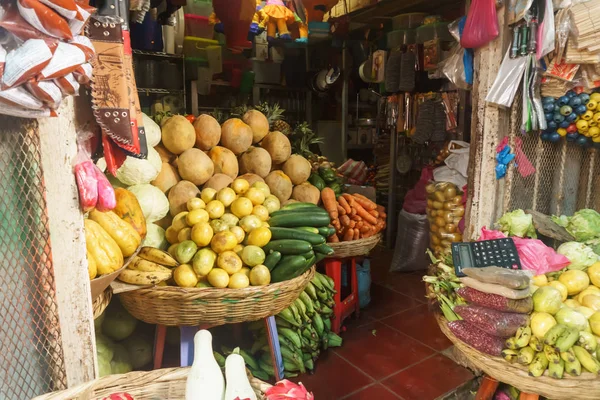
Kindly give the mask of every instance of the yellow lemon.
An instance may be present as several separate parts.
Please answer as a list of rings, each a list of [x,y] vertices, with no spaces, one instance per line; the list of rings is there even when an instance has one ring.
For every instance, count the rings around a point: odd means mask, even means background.
[[[216,199],[222,203],[225,207],[229,207],[231,204],[236,198],[237,197],[235,191],[231,188],[227,187],[220,189],[217,194],[217,198]]]
[[[218,255],[217,262],[217,266],[225,271],[230,275],[241,271],[242,267],[242,261],[236,253],[232,251],[226,251]]]
[[[188,213],[186,217],[186,221],[187,225],[192,226],[201,222],[208,222],[210,218],[208,212],[204,209],[194,209]]]
[[[250,187],[252,188],[256,188],[262,191],[265,197],[265,198],[271,194],[271,192],[269,186],[264,182],[257,181]]]
[[[262,204],[265,200],[266,196],[265,196],[264,192],[257,188],[253,187],[252,187],[244,194],[244,198],[245,197],[251,200],[251,201],[254,206],[258,205],[262,205]]]
[[[228,287],[232,289],[242,289],[248,287],[250,284],[249,278],[246,274],[242,272],[238,272],[230,276],[229,281]]]
[[[253,215],[249,215],[244,217],[240,220],[240,225],[244,230],[244,231],[248,233],[252,231],[254,229],[261,227],[263,223],[257,216]]]
[[[265,259],[265,253],[262,248],[252,245],[248,245],[243,249],[242,253],[241,258],[245,265],[252,267],[263,263]]]
[[[251,214],[253,209],[253,205],[250,199],[243,197],[238,197],[231,205],[231,211],[237,218],[242,218]]]
[[[198,276],[203,277],[208,275],[215,265],[217,254],[209,248],[205,248],[198,251],[194,256],[192,260],[192,266],[194,271]]]
[[[269,285],[271,278],[269,269],[264,265],[257,265],[251,269],[250,274],[250,284],[254,286]]]
[[[539,338],[543,338],[548,330],[557,324],[557,323],[553,316],[547,313],[541,312],[532,314],[530,325],[532,329],[532,333]]]
[[[237,226],[234,226],[229,229],[235,236],[236,236],[238,244],[243,242],[245,238],[245,232],[241,227]]]
[[[229,229],[229,225],[224,221],[221,219],[214,219],[210,221],[210,224],[212,228],[215,233],[225,231]]]
[[[267,221],[269,218],[269,212],[267,208],[265,206],[261,205],[257,205],[253,207],[252,215],[255,215],[261,219],[261,221]]]
[[[171,227],[178,232],[179,231],[184,228],[188,226],[186,219],[189,212],[185,211],[177,214],[173,219],[172,224],[171,222]]]
[[[589,286],[590,280],[586,272],[579,270],[567,270],[561,274],[558,280],[562,283],[567,287],[569,296],[575,295],[583,291]]]
[[[208,275],[208,281],[213,287],[220,288],[224,288],[228,286],[229,282],[229,274],[224,270],[220,268],[213,268]]]
[[[177,230],[172,226],[171,226],[166,229],[165,233],[165,237],[170,244],[174,244],[179,243],[178,239],[178,235],[179,231]]]
[[[238,178],[232,182],[231,187],[237,194],[243,194],[248,190],[250,186],[248,181],[244,179]]]
[[[172,257],[175,257],[176,252],[178,244],[179,243],[175,243],[170,245],[167,251]]]
[[[191,199],[185,204],[189,212],[197,209],[204,209],[206,205],[204,201],[200,198],[195,197]]]
[[[239,220],[240,219],[233,214],[229,212],[226,212],[220,219],[224,221],[229,227],[233,227],[239,224]]]
[[[600,311],[600,295],[590,294],[586,294],[582,299],[582,305],[591,309],[595,311]]]
[[[563,302],[567,300],[568,294],[568,290],[566,286],[562,283],[559,281],[553,281],[548,284],[548,285],[553,287],[558,290],[561,294]]]
[[[600,262],[596,262],[589,267],[587,271],[589,277],[593,285],[597,287],[600,287]]]
[[[260,247],[264,247],[267,243],[268,244],[271,238],[271,232],[269,228],[261,226],[252,230],[248,235],[248,239],[247,241],[248,245],[252,245]]]
[[[208,213],[210,218],[213,219],[218,219],[222,216],[223,216],[225,212],[225,209],[224,204],[217,200],[213,200],[206,204],[206,210]]]
[[[214,234],[214,232],[210,224],[206,222],[201,222],[196,224],[192,227],[191,234],[191,239],[198,247],[202,247],[206,246],[210,244]]]
[[[547,275],[541,274],[543,275],[537,275],[532,278],[532,280],[533,284],[539,287],[545,286],[548,284],[548,280],[546,276]]]
[[[578,300],[572,299],[567,299],[564,303],[567,307],[574,308],[580,307],[581,305],[576,301]]]
[[[600,335],[600,312],[595,312],[588,320],[590,327],[592,331],[595,335]]]
[[[216,198],[217,192],[215,189],[211,188],[206,188],[202,190],[201,195],[201,199],[207,204],[211,201],[215,200]]]
[[[191,231],[192,229],[188,227],[185,228],[179,231],[178,236],[178,241],[181,242],[182,242],[186,240],[190,240],[191,238]]]
[[[232,232],[228,231],[223,231],[215,234],[211,241],[211,246],[212,250],[219,254],[233,249],[238,244],[236,236]]]
[[[251,269],[248,267],[244,266],[240,272],[240,273],[244,273],[249,279],[250,277],[250,273]]]
[[[272,195],[268,195],[265,199],[263,206],[265,206],[270,214],[280,209],[280,202],[278,198],[276,196]]]
[[[177,285],[181,287],[195,287],[198,282],[198,279],[192,267],[188,264],[180,264],[173,272],[173,277]]]
[[[576,300],[581,304],[583,304],[583,299],[586,295],[591,294],[600,295],[600,289],[594,286],[590,286],[584,290],[576,296]]]
[[[236,245],[232,251],[233,251],[241,257],[242,253],[243,250],[245,246],[241,244],[237,244],[239,245]]]

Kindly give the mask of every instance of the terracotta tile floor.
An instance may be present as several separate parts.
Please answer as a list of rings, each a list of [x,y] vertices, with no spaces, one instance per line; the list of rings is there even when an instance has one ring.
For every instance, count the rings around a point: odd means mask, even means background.
[[[414,400],[433,400],[443,396],[474,377],[470,371],[456,364],[444,354],[452,346],[439,329],[425,302],[424,284],[420,281],[425,272],[388,273],[392,252],[381,251],[371,256],[371,272],[372,280],[370,305],[361,312],[360,318],[346,320],[343,346],[328,352],[317,361],[315,375],[304,375],[294,379],[304,383],[308,390],[312,391],[316,400],[358,399],[381,400],[395,399]]]

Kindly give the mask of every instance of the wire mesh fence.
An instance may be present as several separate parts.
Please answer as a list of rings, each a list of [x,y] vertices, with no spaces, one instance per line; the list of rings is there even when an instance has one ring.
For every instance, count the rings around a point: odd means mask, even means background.
[[[4,126],[0,133],[0,249],[0,363],[0,399],[28,399],[47,392],[65,388],[66,380],[60,334],[58,311],[56,301],[52,261],[41,159],[39,138],[33,129],[23,129],[14,122],[2,119],[9,127]]]

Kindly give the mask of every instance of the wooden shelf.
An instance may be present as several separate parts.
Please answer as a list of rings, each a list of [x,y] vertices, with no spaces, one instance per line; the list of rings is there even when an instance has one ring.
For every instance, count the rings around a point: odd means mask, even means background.
[[[184,93],[184,91],[180,89],[172,89],[152,88],[138,88],[138,93],[145,94],[165,94],[163,95],[172,94],[176,94],[180,95]]]
[[[183,54],[170,54],[162,52],[156,52],[137,50],[133,49],[135,50],[132,50],[133,55],[164,58],[169,59],[176,59],[181,60],[185,57],[184,56]]]

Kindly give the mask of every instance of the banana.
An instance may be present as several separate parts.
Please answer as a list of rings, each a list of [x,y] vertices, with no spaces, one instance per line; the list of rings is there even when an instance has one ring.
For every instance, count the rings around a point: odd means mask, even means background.
[[[301,318],[304,322],[308,324],[311,323],[311,319],[309,317],[307,313],[307,309],[304,303],[300,298],[297,298],[294,302],[294,303],[298,310]]]
[[[314,313],[315,312],[313,303],[309,295],[304,291],[300,294],[300,300],[304,303],[306,310],[306,314],[310,317],[312,317]]]
[[[317,290],[314,285],[310,282],[309,282],[305,288],[305,292],[314,300],[317,300],[318,298],[317,294],[316,293]]]
[[[534,357],[533,361],[529,366],[529,376],[539,377],[544,373],[547,368],[549,363],[547,358],[544,352],[538,352]]]
[[[259,369],[258,363],[252,356],[242,349],[239,350],[240,354],[243,358],[247,366],[252,369]]]
[[[173,268],[178,266],[179,264],[170,254],[166,252],[156,248],[146,246],[142,248],[138,254],[139,257],[145,260],[153,262],[163,266]]]
[[[565,364],[563,360],[562,359],[557,363],[550,363],[548,369],[549,374],[552,378],[557,379],[562,379],[564,372]]]
[[[589,352],[583,348],[579,346],[573,346],[572,348],[577,358],[583,367],[590,372],[596,374],[600,371],[600,367],[597,360],[591,356]]]
[[[571,348],[564,352],[562,352],[560,353],[561,357],[565,362],[566,363],[572,363],[577,360],[577,358],[574,353],[572,348]]]
[[[555,344],[556,351],[561,352],[567,351],[569,349],[576,343],[580,337],[580,333],[576,329],[568,328],[560,335]],[[595,344],[595,340],[591,334],[590,335]]]
[[[518,350],[518,348],[516,342],[516,338],[514,337],[510,337],[512,338],[507,339],[505,343],[505,346],[509,349],[514,350]]]
[[[559,363],[561,359],[559,354],[552,346],[546,345],[544,347],[544,352],[547,358],[550,363]]]
[[[280,317],[289,323],[294,326],[299,327],[300,325],[296,319],[295,318],[290,308],[288,307],[280,312],[280,313],[276,315]]]
[[[330,282],[324,275],[317,272],[315,275],[315,278],[318,279],[324,288],[329,291],[332,292],[334,291],[333,282]]]
[[[136,256],[128,266],[129,269],[147,272],[166,272],[171,273],[171,269],[168,268],[151,261],[148,261],[137,256]]]
[[[502,350],[501,354],[505,360],[511,363],[514,363],[516,360],[517,362],[518,353],[519,355],[518,351],[509,349],[506,349]]]
[[[538,338],[539,337],[533,336],[532,336],[530,340],[529,345],[534,351],[539,352],[543,351],[543,341]]]
[[[515,343],[517,347],[518,348],[522,348],[528,345],[532,334],[531,328],[528,326],[524,327],[520,327],[517,331],[515,338],[516,338]]]
[[[278,333],[285,337],[291,344],[292,342],[294,346],[298,348],[301,348],[302,344],[300,337],[297,333],[290,329],[284,328],[278,328]]]
[[[149,272],[136,270],[126,269],[121,272],[118,279],[126,283],[137,285],[154,285],[166,280],[170,279],[172,275],[171,271],[167,272],[161,271]]]
[[[517,360],[520,364],[527,365],[528,365],[532,362],[535,355],[535,353],[534,349],[528,346],[523,348],[519,351],[519,352]]]
[[[597,348],[597,341],[593,334],[583,331],[579,333],[578,344],[586,350],[591,353],[593,353]]]
[[[292,313],[295,320],[298,324],[302,324],[302,320],[300,316],[300,314],[297,308],[293,302],[288,308]]]
[[[573,376],[577,376],[581,375],[581,364],[577,358],[575,358],[574,361],[570,362],[569,361],[565,361],[565,370],[568,374]]]
[[[565,325],[557,324],[547,331],[544,337],[544,342],[546,345],[553,346],[561,335],[564,333],[567,328]]]

